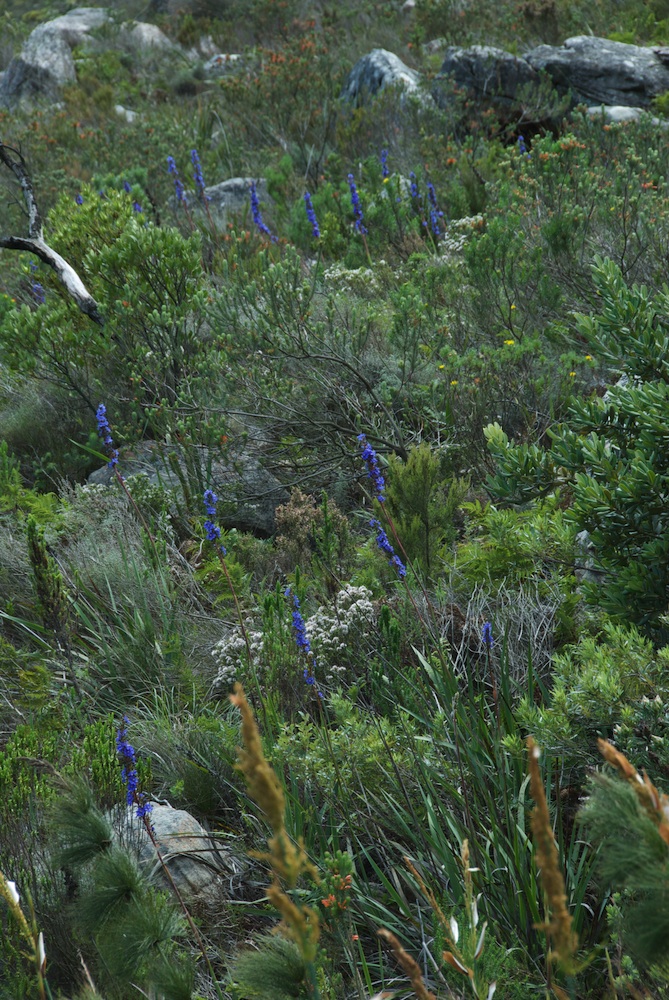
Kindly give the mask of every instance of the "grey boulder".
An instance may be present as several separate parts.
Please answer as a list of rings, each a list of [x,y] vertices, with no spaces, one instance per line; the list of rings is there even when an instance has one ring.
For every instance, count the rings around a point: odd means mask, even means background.
[[[417,71],[410,69],[395,53],[382,49],[375,49],[357,62],[349,74],[341,94],[342,98],[356,105],[364,103],[365,99],[388,87],[397,86],[403,88],[406,93],[415,93],[419,89],[421,77]]]
[[[76,81],[76,71],[71,49],[89,40],[89,32],[107,24],[111,18],[104,8],[77,8],[64,15],[39,26],[32,31],[22,48],[20,55],[11,60],[0,84],[0,103],[11,107],[21,102],[33,102],[40,99],[57,100],[61,86]]]
[[[133,848],[144,871],[168,890],[172,889],[171,879],[185,903],[196,908],[220,906],[221,902],[232,895],[231,891],[240,880],[249,866],[240,853],[236,854],[210,835],[202,825],[187,811],[173,808],[168,804],[154,803],[149,816],[155,844],[151,840],[142,822],[136,819],[133,808],[129,808],[124,821],[123,838]],[[164,871],[157,850],[169,872],[169,877]]]
[[[669,89],[669,67],[665,62],[664,50],[632,45],[592,36],[576,36],[566,40],[561,46],[541,45],[526,53],[525,59],[534,70],[546,73],[558,91],[565,94],[571,92],[576,102],[621,106],[649,107],[653,98]]]
[[[182,480],[188,482],[193,493],[211,487],[219,497],[218,522],[227,529],[234,528],[267,537],[274,532],[276,507],[288,500],[289,492],[271,473],[264,469],[254,452],[252,444],[244,444],[223,456],[204,446],[193,446],[185,453],[179,446],[150,441],[144,441],[122,452],[119,468],[126,480],[135,475],[145,474],[152,485],[161,485],[168,489],[179,489]],[[115,479],[114,471],[105,466],[88,475],[89,484],[110,485]]]
[[[490,101],[502,105],[510,105],[516,103],[520,90],[539,84],[539,76],[536,70],[524,59],[496,47],[475,45],[469,48],[450,47],[446,50],[438,78],[448,78],[457,89],[464,90],[474,99]],[[443,93],[437,84],[434,95],[438,103],[444,103]]]
[[[143,52],[154,50],[169,52],[180,49],[156,25],[144,22],[129,22],[121,25],[119,40],[125,47]]]

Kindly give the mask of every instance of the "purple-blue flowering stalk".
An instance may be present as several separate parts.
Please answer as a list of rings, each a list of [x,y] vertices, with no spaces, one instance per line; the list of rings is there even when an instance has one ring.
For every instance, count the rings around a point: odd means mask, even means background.
[[[130,193],[132,188],[132,187],[130,183],[126,178],[123,183],[123,188],[126,193]]]
[[[409,175],[410,183],[410,196],[413,202],[415,202],[418,208],[417,204],[423,199],[418,188],[415,172],[411,171]]]
[[[96,413],[97,427],[98,435],[103,441],[108,457],[108,467],[112,469],[118,464],[118,450],[114,448],[113,439],[111,433],[111,429],[106,414],[106,409],[105,405],[101,403],[98,407]]]
[[[218,544],[223,557],[227,554],[224,546],[220,544],[221,528],[215,523],[216,513],[216,507],[218,500],[218,496],[210,489],[204,490],[203,499],[208,518],[204,523],[204,527],[207,538],[212,544]]]
[[[107,418],[105,405],[101,403],[98,407],[96,413],[97,429],[98,435],[103,441],[108,458],[108,466],[113,472],[118,483],[123,490],[139,521],[143,526],[154,552],[156,559],[159,558],[155,540],[143,514],[129,490],[126,481],[119,471],[118,466],[118,451],[114,446],[110,425]]]
[[[132,205],[133,211],[137,214],[143,213],[143,209],[140,203],[136,200],[134,200]]]
[[[138,791],[138,777],[136,767],[136,755],[134,749],[127,739],[127,728],[130,720],[124,714],[121,726],[117,732],[116,741],[117,756],[121,765],[121,778],[126,787],[127,805],[137,804],[136,817],[142,821],[147,834],[150,839],[164,873],[179,903],[203,958],[215,987],[219,1000],[223,1000],[223,995],[218,985],[208,953],[201,935],[182,896],[162,853],[149,817],[154,807],[146,799],[145,793]]]
[[[31,293],[36,304],[41,305],[46,303],[46,295],[45,290],[41,283],[33,281],[31,284]]]
[[[481,635],[481,639],[485,649],[488,672],[490,676],[494,707],[496,719],[499,727],[499,709],[498,692],[494,666],[492,662],[491,652],[494,645],[493,631],[491,623],[487,621],[482,625]]]
[[[519,134],[517,142],[518,142],[518,149],[520,154],[525,156],[529,158],[531,154],[530,153],[527,148],[524,137],[523,135]]]
[[[184,187],[179,174],[174,157],[169,156],[167,157],[168,173],[174,178],[175,193],[177,204],[182,203],[187,204],[187,201]]]
[[[353,174],[349,173],[347,176],[350,192],[353,211],[354,215],[355,229],[360,233],[365,250],[366,255],[370,268],[373,266],[366,237],[368,231],[364,224],[364,217],[358,191],[355,182]]]
[[[205,182],[203,176],[201,164],[198,153],[196,149],[191,149],[191,160],[193,168],[193,176],[198,197],[201,201],[205,202],[209,200],[205,193]]]
[[[75,197],[75,201],[77,205],[81,206],[84,202],[84,199],[81,193],[78,193]]]
[[[321,233],[311,198],[309,192],[305,192],[304,197],[305,208],[308,221],[309,221],[312,227],[312,235],[314,239],[320,238]]]
[[[430,205],[430,222],[433,235],[438,238],[441,234],[439,219],[443,217],[443,212],[439,210],[434,186],[431,182],[427,182],[428,198]]]
[[[385,505],[385,480],[378,465],[378,455],[368,442],[365,434],[361,433],[356,437],[362,448],[361,456],[367,467],[368,476],[373,483],[375,498],[381,505]],[[376,519],[371,519],[369,525],[377,532],[376,539],[377,545],[389,558],[389,563],[396,569],[399,579],[404,579],[406,575],[406,567],[395,551],[380,522]]]
[[[303,618],[301,614],[300,603],[298,596],[288,586],[284,593],[287,599],[292,600],[293,607],[292,616],[293,629],[297,646],[309,660],[309,666],[304,668],[303,675],[306,684],[310,686],[316,686],[316,681],[314,671],[316,664],[313,654]],[[322,693],[318,690],[319,697],[323,697]]]
[[[221,530],[215,522],[218,497],[210,488],[203,492],[203,500],[208,519],[203,524],[208,541],[216,546],[222,569],[233,598],[240,627],[247,651],[249,666],[253,661],[253,656],[247,630],[245,624],[234,585],[230,575],[226,561],[226,549],[220,542]]]
[[[278,241],[277,237],[273,235],[267,226],[263,221],[255,182],[252,182],[250,186],[250,198],[251,210],[254,223],[260,232],[268,236],[274,242]]]
[[[380,160],[382,168],[382,177],[384,182],[388,180],[390,175],[388,164],[388,148],[381,149]]]
[[[385,504],[385,498],[384,494],[385,486],[385,480],[381,472],[379,467],[377,454],[368,442],[364,433],[358,435],[357,439],[361,446],[362,450],[361,456],[367,465],[368,475],[374,485],[375,497],[381,504]]]
[[[389,564],[394,567],[400,579],[404,579],[406,575],[406,566],[395,552],[393,547],[388,538],[386,533],[381,524],[377,519],[371,519],[369,523],[370,527],[376,531],[376,542],[379,549],[385,553],[388,557]]]
[[[126,801],[129,806],[137,805],[136,813],[137,819],[143,819],[149,815],[153,808],[151,803],[147,801],[145,793],[138,790],[139,783],[136,764],[136,756],[134,748],[129,742],[127,738],[128,717],[124,715],[121,726],[118,730],[116,738],[116,749],[119,762],[121,766],[121,779],[126,788]]]
[[[347,177],[349,186],[356,230],[364,236],[368,231],[364,224],[364,217],[359,195],[353,174],[349,173]]]

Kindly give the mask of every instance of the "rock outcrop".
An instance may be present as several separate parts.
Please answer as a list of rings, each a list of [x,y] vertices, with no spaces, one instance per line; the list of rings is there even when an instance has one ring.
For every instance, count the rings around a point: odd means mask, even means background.
[[[539,73],[524,59],[513,55],[499,48],[475,45],[469,48],[450,47],[446,49],[439,76],[448,78],[458,90],[465,90],[473,99],[490,101],[502,105],[510,105],[516,102],[521,89],[538,85],[540,81]],[[439,102],[439,87],[434,95]]]
[[[571,93],[576,103],[630,106],[649,108],[653,98],[669,89],[669,67],[665,50],[628,44],[590,36],[576,36],[566,40],[561,46],[541,45],[526,53],[525,60],[534,70],[546,73],[558,91],[564,94]]]
[[[349,75],[342,91],[343,98],[357,105],[364,103],[365,98],[391,86],[400,86],[408,93],[416,93],[420,84],[420,74],[406,66],[398,56],[384,49],[376,49],[356,62]]]
[[[223,458],[205,446],[195,446],[189,449],[188,456],[177,445],[166,445],[151,441],[144,441],[122,452],[120,468],[125,478],[144,473],[152,484],[160,484],[169,489],[179,489],[181,480],[195,481],[193,489],[197,491],[204,484],[214,490],[219,497],[218,518],[221,526],[250,532],[267,537],[274,532],[276,507],[289,499],[289,493],[271,473],[264,469],[250,446],[242,446]],[[106,466],[91,473],[87,481],[92,484],[110,485],[115,478],[112,470]],[[177,472],[173,463],[179,467]]]
[[[89,32],[107,24],[111,18],[104,8],[77,8],[64,15],[35,28],[26,41],[19,56],[11,60],[0,85],[0,103],[11,107],[22,101],[32,102],[41,99],[57,101],[61,87],[76,80],[76,72],[72,49],[90,39]]]
[[[221,842],[210,836],[203,826],[187,811],[173,808],[169,805],[153,802],[150,816],[157,847],[184,902],[196,909],[219,907],[223,901],[231,896],[230,890],[235,881],[239,882],[249,866],[241,854],[235,854]],[[144,870],[165,885],[166,890],[173,888],[158,859],[155,848],[142,823],[134,817],[134,808],[128,808],[123,836],[133,847]]]
[[[540,45],[519,56],[491,46],[449,47],[445,50],[443,63],[432,87],[432,97],[442,107],[451,106],[454,92],[512,114],[522,111],[524,121],[539,121],[550,118],[559,110],[557,98],[562,99],[561,110],[570,102],[572,107],[582,103],[590,106],[650,108],[655,97],[669,90],[669,48],[637,46],[590,36],[574,36],[559,46]],[[342,92],[342,98],[358,105],[389,85],[400,84],[411,92],[418,91],[421,75],[408,67],[393,53],[377,49],[360,59],[351,71]],[[610,120],[628,120],[622,114],[611,111]]]

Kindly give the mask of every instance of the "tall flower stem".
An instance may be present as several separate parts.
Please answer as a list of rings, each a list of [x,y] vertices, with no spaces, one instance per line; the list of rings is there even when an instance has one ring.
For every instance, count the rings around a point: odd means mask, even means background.
[[[207,968],[219,1000],[224,1000],[224,995],[220,988],[203,939],[177,886],[167,863],[160,849],[150,818],[152,806],[146,799],[146,795],[138,790],[135,753],[134,748],[127,742],[127,725],[129,720],[124,715],[123,724],[117,733],[116,744],[119,761],[122,765],[122,779],[127,788],[127,804],[136,806],[136,816],[141,821],[154,849],[157,859],[172,889]]]

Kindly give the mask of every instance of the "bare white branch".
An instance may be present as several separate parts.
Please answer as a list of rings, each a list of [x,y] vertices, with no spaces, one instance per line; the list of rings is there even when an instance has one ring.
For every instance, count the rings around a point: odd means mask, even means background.
[[[0,141],[0,160],[14,175],[21,187],[28,215],[28,237],[8,236],[0,236],[0,249],[18,250],[33,253],[48,266],[52,267],[69,296],[73,299],[81,311],[102,327],[104,321],[96,301],[88,291],[75,269],[59,254],[46,243],[43,237],[42,221],[34,194],[32,182],[23,157],[19,151],[12,147],[6,145]]]

